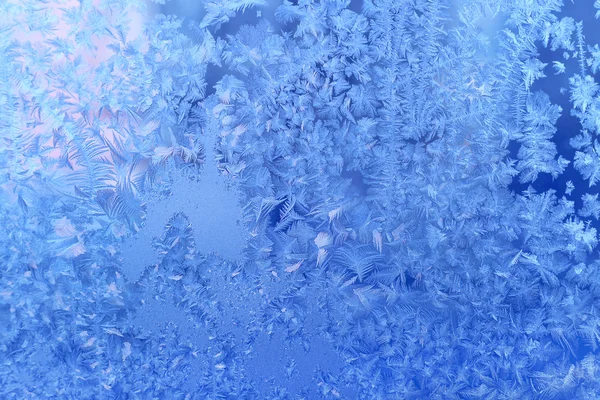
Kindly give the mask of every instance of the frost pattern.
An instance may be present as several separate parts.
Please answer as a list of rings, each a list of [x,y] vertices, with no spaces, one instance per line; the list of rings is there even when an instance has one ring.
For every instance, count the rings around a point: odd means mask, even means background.
[[[0,3],[0,222],[0,393],[2,398],[345,399],[600,398],[597,229],[600,206],[594,187],[600,179],[600,97],[595,75],[600,67],[598,44],[587,43],[583,23],[561,13],[562,1],[430,0],[276,0],[202,1],[205,11],[195,22],[155,13],[144,0],[7,0]],[[558,119],[567,112],[539,87],[551,70],[568,81],[569,112],[582,129],[570,133],[569,150],[559,147]],[[561,184],[542,185],[546,177]],[[542,61],[541,50],[555,58]]]

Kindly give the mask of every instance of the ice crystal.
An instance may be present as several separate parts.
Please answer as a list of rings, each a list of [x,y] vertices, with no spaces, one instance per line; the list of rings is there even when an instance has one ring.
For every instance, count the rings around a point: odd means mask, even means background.
[[[176,0],[7,0],[0,3],[0,293],[0,398],[347,399],[599,398],[598,233],[600,210],[596,185],[600,179],[600,100],[596,74],[600,66],[598,44],[592,42],[600,2],[464,0],[203,0],[196,15],[170,15]]]

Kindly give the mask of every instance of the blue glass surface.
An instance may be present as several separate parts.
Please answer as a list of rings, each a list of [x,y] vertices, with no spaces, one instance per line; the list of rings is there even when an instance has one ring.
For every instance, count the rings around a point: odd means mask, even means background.
[[[600,261],[598,254],[600,159],[600,89],[596,80],[600,71],[600,0],[10,0],[3,0],[0,11],[0,399],[366,399],[600,399]]]

